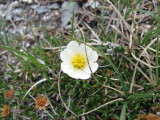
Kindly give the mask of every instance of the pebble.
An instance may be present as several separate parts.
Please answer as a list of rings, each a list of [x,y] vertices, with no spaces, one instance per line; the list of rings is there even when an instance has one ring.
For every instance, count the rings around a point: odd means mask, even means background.
[[[0,12],[1,14],[0,15],[6,19],[7,21],[12,19],[12,17],[11,13],[12,9],[16,7],[18,4],[18,3],[19,2],[15,1],[10,4],[9,5],[7,9],[3,11],[2,9]]]
[[[3,14],[3,18],[4,16],[6,21],[10,21],[12,19],[12,15],[7,15]]]
[[[67,25],[71,19],[72,18],[73,10],[75,15],[75,13],[76,13],[79,8],[79,5],[75,2],[64,2],[62,5],[62,12],[61,17],[62,27],[68,26]]]
[[[31,0],[20,0],[23,2],[31,4],[33,1]]]
[[[17,33],[15,32],[17,31],[13,28],[9,28],[11,29],[8,29],[8,33],[13,34]]]
[[[25,19],[26,18],[14,16],[13,19],[14,17],[14,21],[18,22],[19,21],[24,21]]]
[[[51,9],[59,9],[60,7],[56,2],[55,4],[49,5],[48,8]]]
[[[22,8],[15,8],[17,9],[13,9],[11,12],[12,15],[15,16],[23,14],[22,13]]]
[[[0,9],[0,16],[3,16],[1,15],[5,12],[4,11]]]
[[[58,25],[57,25],[56,21],[54,24],[55,26],[61,26],[65,28],[66,29],[70,29],[72,25],[68,25],[69,21],[72,19],[73,11],[75,15],[76,13],[80,7],[79,6],[76,2],[63,2],[61,6],[59,3],[43,4],[45,5],[43,5],[38,2],[39,0],[16,0],[11,2],[7,6],[4,4],[0,3],[0,20],[3,19],[7,20],[5,21],[10,21],[19,23],[27,21],[26,20],[26,19],[23,15],[23,11],[26,16],[28,21],[36,21],[41,24],[41,23],[45,23],[47,27],[48,25],[50,28],[53,24],[52,20],[59,19],[59,16],[61,16],[61,25],[60,24],[60,20],[59,22],[58,20]],[[17,33],[13,28],[10,28],[6,31],[8,31],[10,35]],[[17,29],[22,35],[22,33],[25,34],[23,30],[23,29],[18,27]],[[35,4],[37,1],[38,3],[39,4]],[[25,33],[29,33],[29,30],[28,32]],[[34,4],[31,4],[33,3],[34,1]],[[20,26],[22,26],[21,24]],[[28,29],[28,26],[27,27]]]
[[[34,6],[30,7],[32,8],[39,14],[43,14],[48,12],[50,10],[46,7],[48,6]]]
[[[0,10],[3,10],[4,9],[4,5],[2,4],[0,4]]]
[[[52,17],[54,16],[50,13],[47,13],[47,15],[44,15],[42,19],[43,21],[47,21],[48,20]]]
[[[15,1],[10,4],[9,5],[7,9],[7,12],[9,12],[14,8],[17,6],[18,6],[19,3],[16,1]]]
[[[95,2],[92,2],[90,6],[94,9],[98,7],[100,3],[97,1],[93,1]]]

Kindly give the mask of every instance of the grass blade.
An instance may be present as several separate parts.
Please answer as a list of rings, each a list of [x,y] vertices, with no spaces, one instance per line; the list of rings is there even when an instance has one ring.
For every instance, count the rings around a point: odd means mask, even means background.
[[[23,102],[24,99],[33,88],[37,85],[47,80],[48,79],[43,78],[45,79],[42,79],[35,83],[26,93],[22,99]]]
[[[126,114],[127,102],[124,102],[123,106],[120,117],[120,120],[126,120]]]

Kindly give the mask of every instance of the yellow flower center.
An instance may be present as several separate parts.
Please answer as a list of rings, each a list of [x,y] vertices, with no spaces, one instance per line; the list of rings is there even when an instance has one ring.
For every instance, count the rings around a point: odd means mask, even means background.
[[[75,69],[81,69],[85,67],[83,66],[85,66],[87,62],[86,63],[86,58],[83,54],[79,54],[79,53],[75,55],[72,57],[72,64]]]

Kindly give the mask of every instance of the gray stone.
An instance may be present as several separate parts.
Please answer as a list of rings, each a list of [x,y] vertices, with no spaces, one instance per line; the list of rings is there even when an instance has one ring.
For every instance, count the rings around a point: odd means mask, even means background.
[[[13,18],[12,17],[11,15],[6,15],[8,16],[4,16],[7,21],[9,21]]]
[[[4,5],[2,4],[0,4],[0,10],[3,10],[4,9]]]
[[[5,12],[4,11],[0,9],[0,16],[3,16],[1,15]]]
[[[19,2],[15,1],[10,4],[9,5],[6,10],[2,11],[0,11],[1,14],[0,15],[6,19],[8,21],[12,19],[12,14],[11,13],[12,9],[16,7],[18,4],[18,3]]]
[[[17,6],[18,6],[18,2],[16,1],[15,1],[10,4],[9,5],[6,12],[8,13],[12,11],[11,10]]]
[[[47,7],[50,9],[59,9],[61,7],[56,3],[54,4],[53,4]]]
[[[8,28],[8,33],[13,34],[17,33],[16,32],[16,30],[12,28],[10,28],[9,30]]]
[[[74,14],[78,11],[79,7],[79,5],[75,2],[64,2],[62,5],[62,12],[61,17],[62,27],[64,27],[68,24],[71,19],[73,14]]]
[[[47,15],[43,15],[42,20],[45,21],[49,20],[50,18],[55,17],[50,13],[45,14]]]
[[[13,9],[11,12],[11,14],[17,16],[17,15],[21,15],[22,13],[22,8],[15,8],[17,9]]]
[[[29,4],[30,4],[34,1],[30,0],[22,0],[20,1],[25,2]]]
[[[48,12],[50,10],[45,6],[33,6],[30,8],[32,8],[39,14],[43,14]]]
[[[19,21],[24,21],[26,19],[22,17],[13,16],[15,17],[13,17],[14,21],[18,22]]]

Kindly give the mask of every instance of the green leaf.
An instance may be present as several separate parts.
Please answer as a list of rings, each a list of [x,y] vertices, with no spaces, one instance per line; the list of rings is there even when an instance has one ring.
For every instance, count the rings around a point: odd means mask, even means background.
[[[120,120],[126,120],[126,114],[127,102],[124,102],[123,106],[120,117]]]
[[[143,39],[141,43],[141,45],[144,45],[146,42],[146,44],[150,42],[150,40],[153,36],[157,36],[160,32],[160,30],[158,29],[154,30],[152,30],[147,33]]]
[[[135,9],[135,11],[137,11],[145,13],[153,17],[157,18],[157,16],[152,12],[146,11],[142,9]]]
[[[156,95],[153,93],[142,93],[140,94],[134,94],[129,96],[128,99],[134,99],[141,98],[144,97],[142,98],[149,97],[160,97],[160,95]]]
[[[34,63],[34,65],[35,65],[39,68],[44,68],[45,66],[45,65],[41,63],[38,59],[26,50],[22,48],[24,52],[21,52],[15,49],[11,48],[7,46],[0,45],[0,49],[1,48],[8,50],[14,54],[23,61],[28,62]]]

